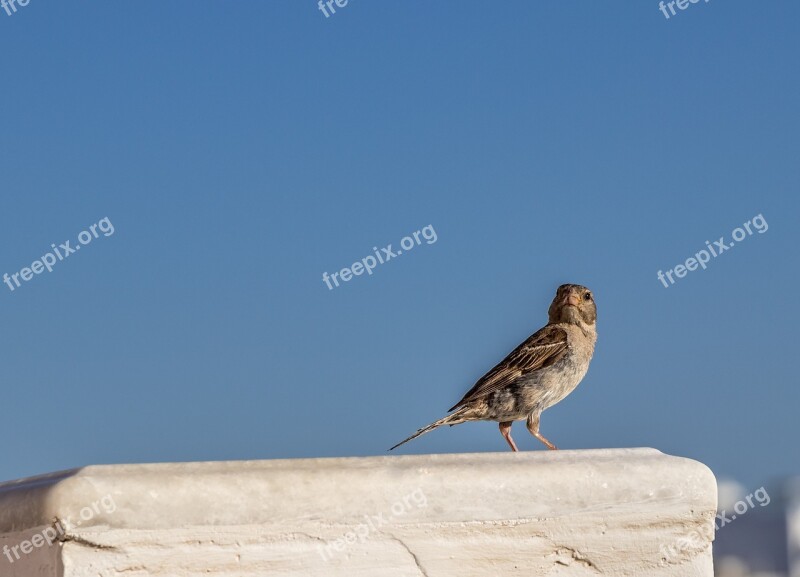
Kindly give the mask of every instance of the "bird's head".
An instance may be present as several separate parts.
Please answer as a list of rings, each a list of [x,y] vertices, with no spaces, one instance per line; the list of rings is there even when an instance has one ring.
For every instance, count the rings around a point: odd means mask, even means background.
[[[583,326],[588,329],[594,329],[596,323],[597,313],[593,294],[589,289],[581,285],[569,284],[563,284],[557,290],[556,295],[549,309],[549,323],[569,323]]]

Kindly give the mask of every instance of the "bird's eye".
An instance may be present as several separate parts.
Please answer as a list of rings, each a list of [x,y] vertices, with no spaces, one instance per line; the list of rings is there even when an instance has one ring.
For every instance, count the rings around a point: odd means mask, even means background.
[[[584,300],[589,301],[593,300],[591,294],[587,292],[587,293],[584,294]]]

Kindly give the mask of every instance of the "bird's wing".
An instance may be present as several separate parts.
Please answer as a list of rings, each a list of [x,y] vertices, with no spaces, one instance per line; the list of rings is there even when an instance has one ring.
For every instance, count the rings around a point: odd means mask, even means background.
[[[568,347],[567,334],[564,329],[551,325],[547,325],[535,333],[513,351],[502,361],[478,381],[450,411],[478,399],[483,398],[527,374],[551,365],[563,357]]]

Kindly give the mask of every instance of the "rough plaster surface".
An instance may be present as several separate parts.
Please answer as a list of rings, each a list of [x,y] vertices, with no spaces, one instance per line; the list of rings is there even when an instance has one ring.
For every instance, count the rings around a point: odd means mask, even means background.
[[[712,577],[711,543],[716,505],[716,481],[708,468],[698,462],[663,454],[653,449],[609,449],[605,450],[400,456],[354,458],[95,466],[0,485],[0,545],[12,546],[67,518],[74,524],[50,548],[46,545],[12,563],[0,553],[0,577],[187,576],[337,576],[374,577],[421,576],[595,576]],[[82,509],[111,495],[113,507],[95,507],[92,517],[75,526]]]

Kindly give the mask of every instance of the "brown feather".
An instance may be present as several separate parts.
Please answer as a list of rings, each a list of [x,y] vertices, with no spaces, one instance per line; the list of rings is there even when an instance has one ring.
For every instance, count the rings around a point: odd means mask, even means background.
[[[551,325],[547,325],[535,333],[513,351],[502,361],[479,380],[449,412],[487,396],[531,372],[550,366],[563,357],[567,350],[567,333],[561,328]]]

